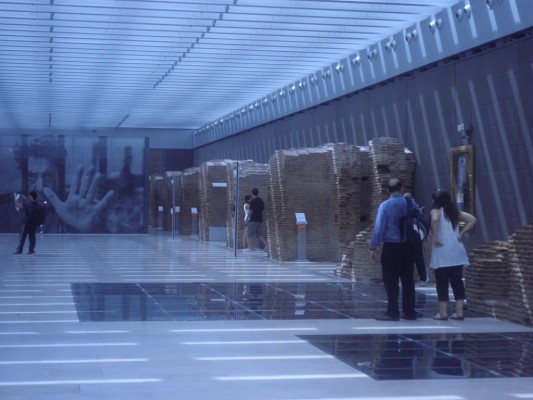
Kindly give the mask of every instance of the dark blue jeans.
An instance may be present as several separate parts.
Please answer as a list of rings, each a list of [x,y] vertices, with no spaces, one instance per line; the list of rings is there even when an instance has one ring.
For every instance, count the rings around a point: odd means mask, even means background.
[[[412,245],[395,243],[385,243],[382,250],[381,257],[382,270],[383,280],[387,296],[388,303],[387,308],[387,315],[394,317],[399,317],[399,283],[401,280],[402,286],[402,309],[406,316],[416,316],[415,305],[414,259],[414,249]]]

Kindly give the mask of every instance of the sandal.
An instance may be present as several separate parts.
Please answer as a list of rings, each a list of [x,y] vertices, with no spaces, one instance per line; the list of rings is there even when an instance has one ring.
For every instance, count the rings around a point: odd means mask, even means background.
[[[447,316],[443,317],[439,314],[441,313],[437,313],[433,318],[435,320],[445,321],[449,319],[448,318]]]
[[[457,320],[462,321],[464,320],[464,316],[458,316],[454,313],[450,318],[453,320]]]

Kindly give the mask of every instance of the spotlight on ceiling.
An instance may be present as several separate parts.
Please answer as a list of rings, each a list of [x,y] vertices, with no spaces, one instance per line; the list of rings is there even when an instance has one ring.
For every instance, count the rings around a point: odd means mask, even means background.
[[[358,55],[352,59],[351,62],[352,66],[359,66],[361,63],[361,59],[359,55]]]
[[[471,6],[470,4],[466,4],[463,9],[464,13],[464,14],[468,19],[471,15]]]
[[[414,41],[418,38],[418,33],[416,29],[413,29],[413,30],[407,33],[406,34],[405,38],[408,43],[410,43]]]
[[[339,73],[343,72],[344,68],[344,66],[340,63],[338,63],[335,68],[336,72]]]
[[[430,28],[431,32],[435,32],[437,28],[438,29],[441,29],[443,24],[443,22],[441,18],[436,18],[438,19],[432,19],[429,23],[429,30]]]
[[[296,89],[296,87],[293,83],[289,89],[289,93],[292,94],[294,94]]]
[[[390,52],[394,50],[395,50],[396,46],[396,42],[393,38],[392,40],[387,41],[385,45],[386,50]]]
[[[331,77],[331,73],[330,70],[327,70],[322,72],[322,77],[325,79],[329,79]]]
[[[306,89],[307,85],[308,84],[304,81],[301,81],[298,85],[298,87],[302,90]]]
[[[314,86],[317,84],[318,80],[316,76],[312,76],[310,79],[311,84]]]
[[[284,90],[280,90],[279,92],[279,96],[281,97],[285,97],[286,96],[286,92]]]
[[[373,59],[377,58],[378,52],[376,48],[374,49],[368,49],[368,53],[367,56],[369,60],[373,60]]]

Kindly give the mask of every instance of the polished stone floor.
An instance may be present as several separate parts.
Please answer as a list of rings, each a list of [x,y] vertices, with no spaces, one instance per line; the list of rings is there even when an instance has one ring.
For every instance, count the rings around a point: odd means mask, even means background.
[[[382,314],[385,300],[382,284],[357,282],[275,282],[267,283],[250,281],[252,282],[193,283],[72,283],[71,287],[74,301],[80,321],[102,321],[185,320],[203,320],[310,319],[373,318],[377,315]],[[417,298],[418,310],[420,317],[433,315],[437,305],[431,293],[418,293]]]
[[[188,238],[174,238],[161,234],[124,236],[39,236],[36,256],[12,255],[17,239],[14,235],[0,235],[2,259],[0,271],[0,399],[71,399],[189,399],[400,400],[533,399],[532,354],[533,329],[468,312],[465,321],[432,321],[437,305],[433,287],[417,287],[418,321],[379,322],[372,318],[384,310],[386,300],[381,285],[348,281],[334,276],[332,263],[274,262],[262,253],[234,253],[219,243],[207,243]]]

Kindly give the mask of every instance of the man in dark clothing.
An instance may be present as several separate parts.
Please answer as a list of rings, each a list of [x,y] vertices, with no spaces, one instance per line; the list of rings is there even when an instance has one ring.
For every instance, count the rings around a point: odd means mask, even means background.
[[[257,239],[263,248],[266,248],[266,242],[262,234],[263,211],[265,207],[264,202],[258,195],[259,191],[258,188],[252,188],[252,198],[249,203],[250,207],[250,218],[248,224],[248,236],[250,239],[250,248],[253,250],[255,239]]]
[[[37,197],[37,193],[35,191],[31,191],[27,197],[21,194],[16,204],[18,208],[22,209],[24,221],[21,230],[19,240],[19,244],[15,253],[18,255],[22,254],[26,238],[29,234],[29,249],[28,254],[30,255],[35,254],[36,239],[37,219],[36,211],[37,205],[36,201]]]
[[[424,255],[423,242],[414,245],[414,262],[421,284],[426,284],[429,282],[428,271],[426,267]],[[411,200],[418,205],[413,198],[411,193],[408,192],[404,194],[404,197],[413,199]],[[423,206],[419,209],[422,210]]]
[[[409,320],[416,320],[415,301],[414,265],[414,246],[405,242],[401,230],[401,221],[407,214],[407,203],[402,193],[403,184],[401,179],[391,179],[388,186],[390,197],[379,206],[374,231],[370,245],[372,260],[377,260],[376,249],[383,242],[381,259],[383,279],[388,301],[386,314],[376,318],[377,320],[396,321],[400,319],[398,299],[399,295],[399,279],[402,284],[402,298],[403,318]],[[419,208],[414,202],[412,207]]]

